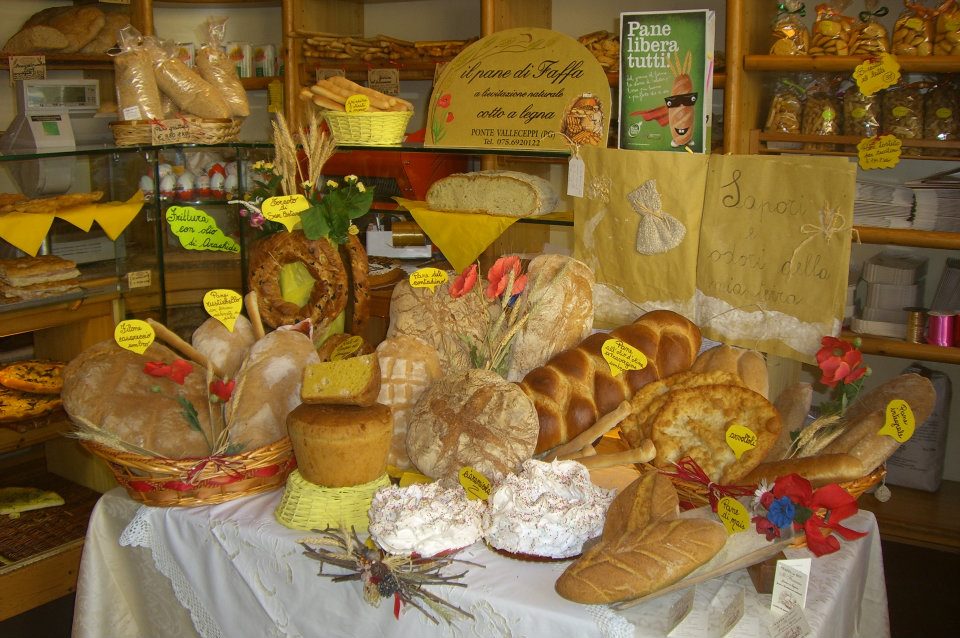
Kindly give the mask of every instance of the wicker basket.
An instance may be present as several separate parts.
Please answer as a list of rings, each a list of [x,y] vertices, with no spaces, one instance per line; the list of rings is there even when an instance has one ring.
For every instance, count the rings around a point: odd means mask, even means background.
[[[156,458],[114,449],[89,440],[82,440],[81,444],[92,453],[105,461],[113,472],[118,483],[125,488],[132,499],[152,506],[190,506],[216,504],[240,497],[276,489],[282,485],[296,464],[289,438],[285,437],[276,442],[248,452],[222,457],[179,459]]]
[[[401,144],[405,134],[407,125],[413,114],[412,111],[386,112],[363,112],[347,113],[335,111],[324,111],[323,116],[337,144],[380,146]]]
[[[237,118],[227,119],[213,119],[185,118],[158,121],[148,120],[111,121],[110,125],[117,146],[155,145],[154,126],[169,130],[186,125],[186,131],[181,131],[174,143],[199,144],[215,144],[236,141],[243,121]]]
[[[341,526],[347,529],[366,530],[368,526],[368,510],[375,492],[381,488],[390,485],[389,475],[384,474],[373,481],[356,486],[336,488],[325,488],[309,482],[301,476],[300,472],[295,470],[289,476],[284,494],[275,512],[276,520],[287,527],[299,530],[310,530]]]

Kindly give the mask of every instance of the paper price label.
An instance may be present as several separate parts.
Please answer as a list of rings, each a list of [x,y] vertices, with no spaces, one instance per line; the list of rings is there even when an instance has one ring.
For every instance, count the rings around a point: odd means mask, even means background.
[[[855,68],[853,75],[862,94],[868,96],[896,84],[901,77],[900,66],[895,58],[887,53],[882,53],[879,58],[864,61]]]
[[[188,143],[192,141],[194,137],[194,131],[188,122],[181,120],[174,121],[170,120],[160,124],[157,123],[151,124],[151,143],[154,145],[177,144]]]
[[[770,638],[806,638],[813,635],[810,627],[802,608],[795,606],[775,620],[771,623],[768,631]]]
[[[344,105],[344,109],[346,113],[355,113],[368,111],[370,107],[370,100],[366,95],[356,94],[347,98]]]
[[[491,481],[478,471],[473,468],[468,466],[460,469],[459,474],[459,482],[464,488],[470,500],[487,500],[491,492]]]
[[[434,482],[431,478],[419,473],[410,471],[406,471],[400,476],[399,483],[399,487],[407,487],[414,484],[428,484]]]
[[[171,230],[178,238],[182,246],[187,250],[212,251],[239,253],[240,248],[237,242],[223,234],[212,217],[204,211],[191,207],[171,206],[166,213],[166,218]]]
[[[243,304],[242,296],[238,292],[228,289],[214,289],[205,293],[202,302],[205,309],[209,315],[222,323],[229,332],[233,332],[236,321],[241,311]]]
[[[619,339],[613,339],[605,340],[601,349],[601,354],[610,367],[612,375],[616,377],[625,371],[634,370],[640,370],[646,367],[648,362],[647,358],[643,352]]]
[[[368,88],[376,90],[387,95],[395,96],[399,95],[400,81],[398,68],[370,68],[367,73],[367,84]]]
[[[898,164],[901,156],[902,141],[894,136],[890,135],[882,135],[877,137],[864,139],[858,143],[858,162],[860,167],[865,170],[892,168]]]
[[[758,439],[756,434],[751,430],[745,426],[735,423],[726,430],[725,437],[727,444],[733,451],[738,461],[744,453],[753,449],[757,446]]]
[[[334,348],[330,358],[333,362],[349,358],[358,354],[363,345],[364,341],[362,337],[354,335],[348,338]]]
[[[569,196],[582,198],[584,196],[585,174],[585,164],[582,158],[573,155],[568,162],[568,180],[567,193]]]
[[[750,527],[750,515],[745,506],[733,497],[724,497],[719,500],[717,510],[717,515],[726,528],[729,535],[745,531]]]
[[[911,408],[907,402],[901,399],[894,399],[887,404],[885,415],[885,422],[883,427],[879,430],[878,434],[890,436],[900,443],[904,443],[912,437],[916,427],[915,418]]]
[[[265,218],[272,221],[280,223],[290,232],[300,223],[300,213],[310,208],[310,204],[304,195],[300,194],[286,196],[279,196],[268,198],[263,202],[262,211]]]
[[[139,354],[143,354],[148,347],[152,344],[155,338],[155,333],[153,328],[147,322],[140,320],[124,320],[117,324],[114,333],[114,340],[120,347]]]
[[[46,71],[45,56],[9,56],[8,62],[11,84],[18,80],[46,79]]]
[[[150,287],[152,283],[152,273],[149,269],[144,271],[132,271],[127,273],[127,283],[129,288],[133,289],[137,288]]]
[[[431,292],[435,293],[436,287],[447,282],[448,278],[446,271],[436,268],[421,268],[410,274],[409,279],[410,286],[413,288],[430,288]]]
[[[673,604],[670,609],[668,617],[668,625],[672,631],[675,628],[687,617],[693,608],[696,590],[696,584],[686,589],[683,594]]]

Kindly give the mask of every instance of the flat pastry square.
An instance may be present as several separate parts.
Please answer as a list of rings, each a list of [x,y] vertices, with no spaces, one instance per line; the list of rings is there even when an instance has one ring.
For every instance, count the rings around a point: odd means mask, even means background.
[[[0,296],[12,300],[25,300],[38,299],[63,294],[77,290],[80,288],[75,281],[56,281],[39,283],[23,286],[13,286],[0,280]]]
[[[0,385],[16,390],[38,394],[59,394],[62,388],[62,372],[65,364],[60,362],[33,360],[16,362],[0,369]]]
[[[42,283],[58,281],[65,281],[77,278],[80,274],[75,262],[53,255],[44,255],[35,257],[26,257],[0,260],[0,280],[13,286],[21,287]]]
[[[0,386],[0,422],[10,422],[33,418],[45,415],[61,407],[62,403],[59,395],[39,394],[30,393],[12,389],[5,386]]]
[[[781,427],[779,414],[770,402],[754,391],[734,385],[709,385],[692,388],[677,389],[670,392],[667,399],[652,421],[651,437],[658,452],[653,464],[664,469],[686,456],[692,457],[712,480],[725,484],[735,483],[760,463],[776,440]],[[726,429],[735,424],[745,426],[753,432],[757,440],[756,447],[743,453],[739,461],[725,439]]]

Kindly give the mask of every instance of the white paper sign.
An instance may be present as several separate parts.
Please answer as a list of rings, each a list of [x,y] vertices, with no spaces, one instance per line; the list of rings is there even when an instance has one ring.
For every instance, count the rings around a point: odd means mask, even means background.
[[[696,585],[685,590],[681,596],[674,603],[671,607],[669,617],[669,629],[668,634],[674,630],[688,615],[693,608],[696,590]]]
[[[772,622],[768,631],[770,638],[805,638],[812,635],[812,631],[801,607],[794,607]]]
[[[584,195],[585,173],[585,165],[583,159],[578,156],[572,156],[569,161],[568,172],[568,178],[567,195],[582,198]]]
[[[812,559],[806,558],[805,559],[783,560],[778,561],[776,569],[772,594],[771,611],[776,617],[786,613],[795,607],[804,608],[809,581]]]
[[[721,638],[729,633],[737,624],[743,616],[745,605],[745,594],[742,585],[734,588],[735,593],[731,596],[718,597],[710,606],[709,634],[711,638]]]

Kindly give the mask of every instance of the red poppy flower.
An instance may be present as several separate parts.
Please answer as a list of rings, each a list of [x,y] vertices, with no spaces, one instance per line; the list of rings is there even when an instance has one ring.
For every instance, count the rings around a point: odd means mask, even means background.
[[[759,516],[754,516],[751,521],[755,523],[757,534],[764,534],[767,540],[771,541],[781,536],[781,530],[778,528],[766,518]]]
[[[454,119],[454,115],[452,112],[448,112],[445,119],[446,123],[451,123]]]
[[[450,94],[443,94],[437,101],[437,105],[440,107],[445,109],[449,107],[452,98]]]
[[[862,353],[847,341],[829,336],[824,336],[821,342],[822,346],[815,355],[822,374],[820,382],[833,389],[839,383],[850,384],[858,380],[867,374],[868,369],[863,362]]]
[[[151,376],[158,377],[168,377],[172,366],[161,361],[152,361],[146,363],[144,367],[144,372]]]
[[[220,399],[221,401],[226,402],[229,400],[235,387],[236,383],[235,379],[225,382],[219,379],[216,379],[210,383],[210,392]]]
[[[167,364],[161,361],[147,362],[144,367],[144,372],[152,376],[169,378],[176,383],[182,385],[187,377],[193,370],[193,365],[182,359],[176,359],[171,364]]]
[[[490,269],[487,274],[488,284],[485,290],[485,295],[488,300],[497,298],[504,293],[510,273],[514,273],[514,283],[510,295],[520,294],[528,281],[526,275],[520,276],[520,260],[518,256],[512,255],[499,258]]]
[[[455,279],[449,290],[451,298],[459,298],[470,292],[474,287],[478,279],[478,268],[477,264],[473,264],[459,274]]]

